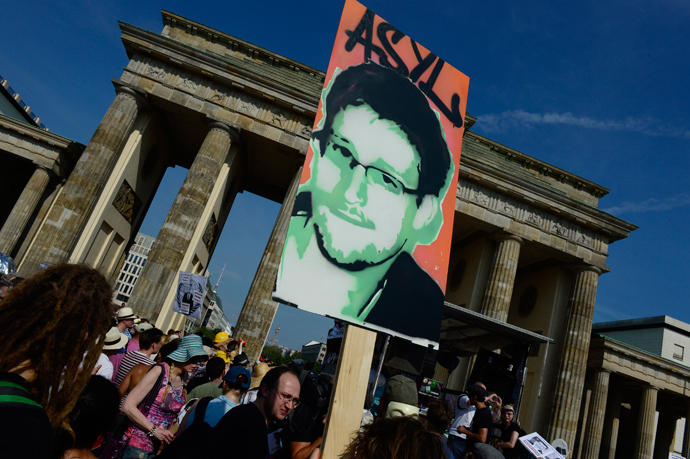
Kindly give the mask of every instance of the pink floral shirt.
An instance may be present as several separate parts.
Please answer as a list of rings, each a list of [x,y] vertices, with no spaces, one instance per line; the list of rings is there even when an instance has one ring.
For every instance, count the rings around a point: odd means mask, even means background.
[[[163,384],[146,418],[159,428],[169,429],[173,423],[177,414],[185,404],[185,399],[184,388],[177,389],[173,389],[172,385],[169,378],[169,366],[163,362],[163,372],[164,370]],[[148,452],[153,453],[158,446],[158,444],[154,446],[152,439],[148,437],[148,433],[135,426],[130,426],[125,434],[130,437],[128,444],[132,446]],[[164,395],[167,387],[168,390],[164,401]]]

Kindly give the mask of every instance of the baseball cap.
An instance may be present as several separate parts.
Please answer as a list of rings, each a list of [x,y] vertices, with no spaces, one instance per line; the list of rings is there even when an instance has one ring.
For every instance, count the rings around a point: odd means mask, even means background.
[[[135,329],[137,333],[142,333],[147,330],[154,328],[153,325],[152,325],[148,323],[138,323],[140,324],[135,324],[134,329]]]
[[[486,389],[485,390],[482,386],[476,385],[472,385],[468,387],[466,391],[468,395],[475,395],[480,402],[483,402],[487,394]]]
[[[225,381],[232,383],[240,382],[243,389],[249,389],[251,384],[251,376],[249,370],[243,367],[239,366],[235,366],[230,368],[226,373],[223,379]]]

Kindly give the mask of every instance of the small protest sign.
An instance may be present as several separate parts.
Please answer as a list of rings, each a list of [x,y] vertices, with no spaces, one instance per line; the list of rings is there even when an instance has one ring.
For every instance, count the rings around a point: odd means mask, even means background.
[[[177,293],[174,300],[173,311],[201,320],[201,315],[203,307],[203,301],[206,289],[207,277],[186,272],[180,272],[178,282]]]

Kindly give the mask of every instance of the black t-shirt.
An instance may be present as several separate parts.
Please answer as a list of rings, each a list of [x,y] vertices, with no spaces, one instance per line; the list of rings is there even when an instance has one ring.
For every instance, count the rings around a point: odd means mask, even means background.
[[[199,457],[255,459],[266,459],[269,455],[269,451],[266,421],[258,408],[253,402],[249,404],[237,406],[224,415],[211,432],[210,450],[208,454],[206,448],[200,445]]]
[[[501,437],[501,442],[510,442],[511,438],[513,432],[519,432],[519,427],[517,423],[512,422],[506,427],[501,426],[502,430]],[[515,457],[514,453],[514,449],[509,449],[503,448],[503,456],[506,458],[511,458]],[[515,449],[520,443],[516,441]]]
[[[48,458],[51,454],[53,443],[53,430],[45,411],[40,406],[16,404],[0,404],[0,457],[7,458],[15,457],[28,458]],[[17,375],[9,373],[0,373],[0,383],[7,387],[19,386],[30,391],[30,387],[24,379]]]
[[[291,458],[291,447],[290,443],[295,442],[312,443],[323,436],[324,427],[325,427],[321,419],[317,419],[314,423],[311,428],[304,432],[296,432],[288,426],[283,430],[283,450],[281,456],[283,459],[287,459]]]
[[[485,407],[477,410],[474,416],[469,430],[473,433],[479,433],[479,430],[483,428],[487,429],[487,439],[484,443],[490,439],[490,435],[493,424],[493,416],[491,411],[489,407]],[[468,436],[467,438],[468,446],[468,451],[471,451],[471,446],[475,443],[479,443]]]

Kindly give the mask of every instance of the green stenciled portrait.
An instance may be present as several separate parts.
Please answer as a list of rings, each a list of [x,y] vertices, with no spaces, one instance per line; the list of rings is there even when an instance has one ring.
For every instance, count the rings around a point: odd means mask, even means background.
[[[323,117],[313,134],[311,145],[313,152],[309,179],[300,186],[293,211],[274,293],[274,299],[304,309],[433,342],[437,342],[444,294],[438,284],[415,260],[412,253],[419,244],[430,244],[435,240],[443,223],[441,207],[454,171],[453,161],[437,114],[419,88],[406,77],[392,69],[370,62],[337,71],[324,91],[322,102]]]

